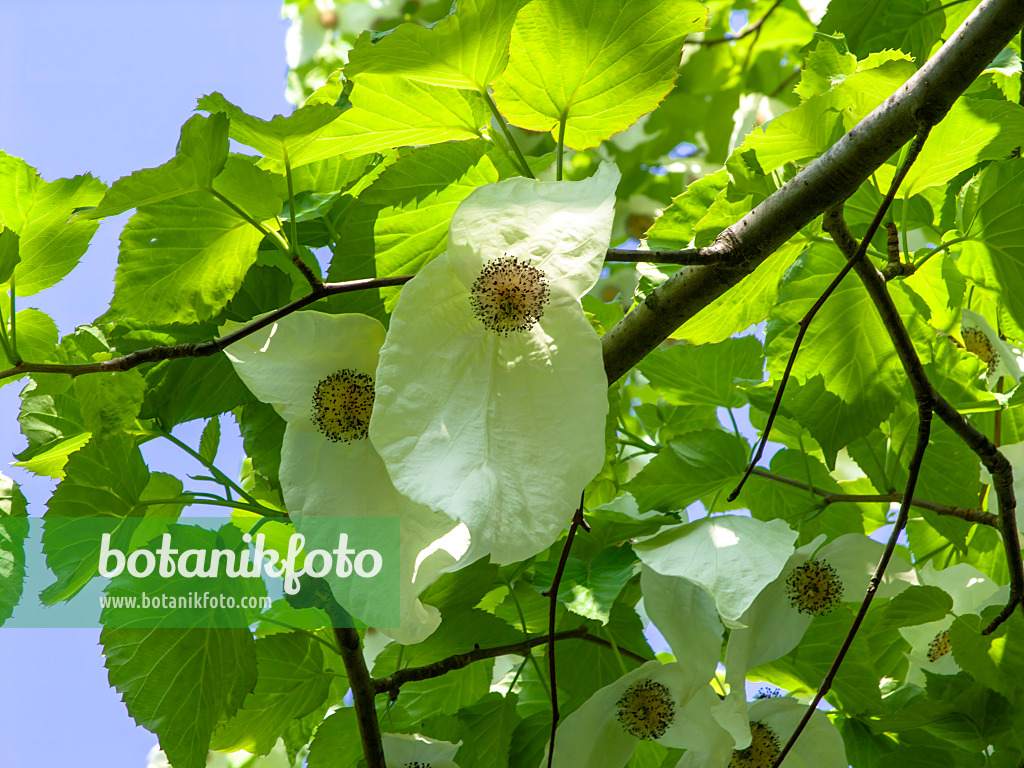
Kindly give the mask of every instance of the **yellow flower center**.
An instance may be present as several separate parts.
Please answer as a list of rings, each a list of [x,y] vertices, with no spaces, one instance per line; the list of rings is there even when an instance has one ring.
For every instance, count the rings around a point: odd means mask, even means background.
[[[843,598],[843,585],[834,568],[827,561],[811,560],[792,570],[786,580],[786,594],[792,605],[801,613],[820,616],[830,613]]]
[[[773,765],[781,750],[779,740],[773,730],[767,725],[759,721],[750,722],[750,727],[752,739],[750,746],[741,750],[733,750],[728,768],[769,768]]]
[[[626,732],[640,739],[653,740],[662,737],[675,718],[675,704],[666,686],[648,679],[635,683],[628,688],[616,704],[618,721]]]
[[[987,365],[987,373],[992,374],[999,365],[1000,357],[993,344],[982,330],[971,328],[963,328],[962,332],[965,348],[978,357]]]
[[[475,315],[487,329],[505,335],[526,330],[538,322],[549,297],[549,285],[542,271],[516,258],[507,255],[491,261],[485,266],[471,288],[471,306]]]
[[[317,385],[312,398],[313,419],[318,429],[331,441],[349,443],[366,437],[374,398],[374,383],[372,377],[349,369],[343,369],[325,378]]]
[[[948,629],[938,633],[929,643],[927,657],[930,662],[934,662],[951,652],[951,644]]]

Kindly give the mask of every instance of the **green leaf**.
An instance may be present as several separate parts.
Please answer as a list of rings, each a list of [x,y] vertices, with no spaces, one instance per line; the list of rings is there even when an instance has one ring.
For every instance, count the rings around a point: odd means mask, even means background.
[[[392,75],[437,86],[472,89],[485,94],[489,84],[505,69],[509,54],[509,43],[516,14],[530,0],[461,0],[453,9],[452,13],[428,29],[415,22],[403,24],[371,46],[357,45],[350,55],[345,75],[358,81],[363,74]]]
[[[111,312],[160,324],[180,322],[191,323],[212,318],[223,308],[239,288],[246,273],[255,261],[262,234],[251,225],[205,191],[187,193],[140,209],[124,227]]]
[[[1024,144],[1024,113],[1018,105],[1002,102],[964,97],[957,100],[945,118],[931,130],[921,152],[908,173],[900,189],[900,195],[908,197],[928,187],[943,185],[958,173],[986,160],[1000,160],[1010,155],[1014,148]],[[884,189],[893,175],[894,166],[881,166],[877,177]]]
[[[753,335],[700,346],[678,345],[651,353],[637,367],[665,401],[679,405],[708,405],[718,407],[737,407],[744,404],[745,400],[735,385],[735,379],[761,382],[763,369],[762,346]]]
[[[105,628],[100,638],[111,685],[120,692],[131,716],[140,725],[157,734],[161,747],[176,768],[205,768],[211,735],[219,723],[235,713],[256,683],[257,664],[253,638],[248,629],[153,629]]]
[[[320,724],[311,743],[307,764],[307,768],[354,768],[362,754],[362,750],[355,709],[347,706],[336,711]]]
[[[716,492],[727,492],[737,483],[746,466],[750,447],[744,439],[720,430],[710,430],[690,434],[674,439],[624,487],[636,498],[641,512],[657,509],[665,512],[684,509],[691,503]]]
[[[7,283],[13,274],[16,266],[20,261],[19,248],[19,238],[16,232],[10,229],[0,228],[0,283]]]
[[[1000,289],[1001,300],[1018,325],[1024,323],[1024,225],[1017,213],[1024,202],[1024,163],[1017,161],[1006,161],[990,165],[964,187],[959,207],[958,226],[968,240],[962,244],[961,263],[968,265],[967,269],[973,278],[978,271],[992,279],[982,281]]]
[[[841,113],[851,105],[850,97],[838,89],[819,96],[814,96],[795,108],[784,113],[764,126],[764,130],[755,130],[747,137],[744,147],[752,148],[763,171],[768,173],[788,163],[803,164],[817,157],[836,142],[845,132]]]
[[[141,510],[136,507],[148,481],[148,470],[137,447],[129,436],[117,435],[104,440],[92,440],[70,456],[65,466],[65,476],[49,500],[43,537],[43,545],[48,567],[56,574],[58,580],[41,592],[40,598],[46,606],[73,597],[98,573],[102,533],[111,534],[111,546],[127,551],[134,531],[142,522]],[[80,518],[93,518],[93,524],[85,525]]]
[[[953,604],[952,597],[940,588],[932,586],[911,586],[891,599],[885,609],[880,626],[886,628],[908,627],[943,620],[952,610]]]
[[[333,677],[332,673],[325,671],[322,646],[306,633],[288,632],[257,639],[255,645],[257,672],[256,685],[235,715],[215,731],[210,747],[222,751],[244,750],[258,754],[267,754],[291,721],[301,718],[318,708],[326,699]]]
[[[839,449],[857,438],[867,434],[893,411],[903,384],[902,370],[885,328],[870,299],[855,275],[848,275],[818,313],[803,340],[783,402],[788,412],[809,430],[825,451],[826,464],[832,469]],[[796,337],[798,323],[845,263],[845,259],[835,247],[815,245],[800,258],[787,274],[780,293],[780,300],[770,317],[766,334],[769,370],[774,381],[781,379]]]
[[[364,75],[351,91],[352,107],[343,112],[341,118],[331,123],[305,148],[290,157],[293,164],[305,163],[341,154],[351,157],[396,147],[431,144],[454,140],[481,138],[481,127],[489,123],[491,116],[486,104],[478,93],[453,90],[385,76]]]
[[[25,574],[25,558],[24,543],[29,531],[29,525],[27,517],[27,503],[17,483],[0,473],[0,627],[11,616],[15,607],[21,599]]]
[[[223,170],[213,181],[212,188],[215,193],[246,213],[250,217],[258,222],[263,222],[281,215],[283,203],[288,200],[286,181],[283,176],[259,168],[248,159],[234,155],[226,160]],[[276,222],[271,222],[272,226],[276,228]]]
[[[17,312],[15,316],[17,352],[21,359],[30,362],[45,362],[50,360],[54,353],[58,338],[58,330],[52,319],[45,313],[37,309],[29,308]],[[0,381],[0,386],[15,380],[11,377]],[[8,334],[10,334],[10,325],[9,318],[5,318],[8,322]]]
[[[668,249],[685,249],[693,238],[697,224],[703,219],[719,194],[726,188],[729,178],[727,170],[723,168],[688,185],[685,191],[673,199],[671,204],[648,231],[645,239],[651,250]]]
[[[166,428],[198,418],[208,418],[251,401],[253,397],[234,371],[233,367],[223,354],[209,357],[163,361],[146,373],[147,386],[146,397],[140,416],[145,419],[158,418]]]
[[[18,296],[29,296],[58,283],[76,266],[98,226],[95,222],[69,220],[76,209],[97,204],[103,195],[105,188],[101,181],[88,175],[46,183],[25,161],[0,151],[0,223],[17,233],[19,262],[15,269]]]
[[[487,694],[477,702],[459,711],[458,718],[473,737],[465,740],[455,757],[462,764],[482,768],[504,768],[508,767],[509,751],[513,733],[520,723],[520,718],[516,711],[517,697],[514,693],[504,696],[495,692]]]
[[[980,634],[986,623],[979,616],[967,615],[957,618],[949,629],[949,638],[955,661],[976,680],[991,689],[1013,700],[1019,696],[1024,688],[1024,621],[1016,611],[992,633],[988,635]]]
[[[228,135],[233,139],[256,150],[278,167],[283,167],[286,155],[293,170],[300,164],[300,159],[324,132],[328,125],[341,117],[342,111],[328,103],[302,107],[287,116],[276,115],[269,121],[247,114],[240,108],[230,102],[218,91],[200,98],[197,102],[197,109],[207,111],[212,115],[221,113],[229,117]]]
[[[406,684],[402,686],[399,701],[411,725],[435,714],[455,714],[462,708],[471,706],[488,693],[493,665],[493,660],[486,660],[447,673],[441,677]]]
[[[857,70],[857,57],[850,53],[844,36],[840,35],[835,37],[816,32],[813,39],[818,43],[807,56],[801,71],[800,81],[794,91],[803,101],[826,92]]]
[[[829,34],[840,32],[845,34],[850,50],[861,57],[886,48],[897,48],[913,55],[919,68],[923,64],[933,46],[943,32],[945,21],[939,0],[835,0],[828,5],[828,10],[819,27],[820,31]]]
[[[116,215],[130,209],[167,200],[190,191],[210,189],[216,176],[220,173],[228,157],[228,120],[224,115],[216,114],[207,119],[196,114],[183,125],[175,157],[162,166],[138,171],[117,181],[110,187],[97,207],[79,214],[82,219],[97,219]]]
[[[135,369],[122,372],[96,373],[75,378],[73,382],[74,394],[80,405],[85,429],[100,438],[119,432],[133,425],[138,415],[143,401],[145,382],[141,373]]]
[[[244,405],[238,415],[238,421],[245,452],[251,458],[253,468],[262,474],[275,486],[279,485],[279,473],[281,449],[285,427],[285,422],[269,404],[257,401]]]
[[[693,344],[722,341],[767,317],[778,297],[780,280],[795,258],[806,246],[794,238],[773,253],[737,284],[703,308],[671,334],[672,338],[685,340]]]
[[[673,87],[685,34],[703,30],[708,12],[697,0],[585,0],[576,3],[565,0],[534,0],[519,12],[513,32],[508,68],[494,85],[494,98],[503,114],[515,125],[535,131],[556,131],[560,120],[566,120],[565,145],[575,149],[592,147],[635,122],[639,117],[653,110]]]
[[[215,461],[219,446],[221,433],[220,424],[218,415],[214,415],[208,421],[202,432],[200,440],[199,451],[200,456],[207,462],[212,463]]]
[[[446,249],[448,226],[457,206],[477,187],[498,181],[498,170],[482,142],[462,142],[419,148],[400,154],[399,160],[385,170],[348,210],[341,225],[338,240],[340,246],[328,272],[328,279],[334,281],[413,274]],[[341,295],[332,304],[339,309],[375,314],[374,306],[382,297],[386,313],[394,309],[400,291],[399,287]]]

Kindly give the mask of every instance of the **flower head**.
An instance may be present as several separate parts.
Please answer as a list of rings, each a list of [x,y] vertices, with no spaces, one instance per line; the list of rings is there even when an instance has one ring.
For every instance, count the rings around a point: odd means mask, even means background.
[[[386,768],[460,768],[452,760],[461,745],[433,739],[416,734],[385,734],[381,735]]]
[[[429,263],[402,290],[381,355],[370,435],[397,488],[414,500],[463,521],[471,533],[471,549],[464,562],[487,555],[500,564],[524,559],[550,546],[571,519],[583,489],[603,465],[607,382],[598,338],[586,319],[579,300],[597,281],[608,242],[618,172],[612,165],[602,165],[594,177],[578,182],[546,182],[517,178],[478,188],[461,203],[449,224],[448,251]]]
[[[1003,341],[982,315],[966,309],[962,311],[962,336],[965,348],[978,357],[986,364],[986,385],[991,390],[1002,376],[1007,376],[1013,379],[1013,386],[1018,384],[1023,374],[1019,357],[1004,340]]]
[[[555,736],[555,752],[553,764],[561,768],[622,768],[628,761],[640,740],[655,741],[666,746],[684,748],[701,743],[700,709],[706,710],[710,702],[700,694],[710,694],[712,700],[717,700],[704,678],[695,669],[680,663],[663,664],[652,660],[598,691],[560,724]],[[687,707],[698,699],[701,707]]]
[[[240,378],[259,399],[272,405],[286,422],[281,459],[280,477],[284,499],[297,530],[303,532],[303,517],[394,517],[400,520],[401,577],[400,592],[401,627],[385,631],[401,642],[410,643],[424,639],[440,622],[439,612],[419,602],[418,595],[461,555],[466,545],[464,532],[448,517],[409,500],[396,491],[379,456],[367,438],[369,420],[374,407],[374,378],[385,330],[377,320],[361,315],[331,315],[315,312],[297,312],[231,345],[226,352]],[[352,579],[332,580],[332,587],[339,602],[358,618],[361,607],[379,598],[356,588]]]

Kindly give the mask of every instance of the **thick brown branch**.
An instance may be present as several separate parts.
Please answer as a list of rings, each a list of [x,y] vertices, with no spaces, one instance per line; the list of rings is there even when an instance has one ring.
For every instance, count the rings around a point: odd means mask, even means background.
[[[895,491],[885,494],[849,494],[833,493],[784,476],[780,476],[756,467],[751,474],[810,492],[820,497],[825,505],[840,503],[903,503],[903,494]],[[986,511],[945,505],[916,498],[911,500],[911,506],[935,512],[940,515],[956,517],[972,523],[996,527],[1000,525],[998,516]]]
[[[881,165],[914,136],[921,124],[937,124],[956,100],[1024,25],[1024,3],[1019,0],[983,0],[956,32],[914,76],[823,155],[721,235],[714,244],[701,250],[704,255],[720,257],[725,263],[685,267],[659,287],[602,338],[608,380],[616,381],[674,331],[743,279],[779,247],[830,206],[849,197]]]
[[[682,265],[708,265],[723,262],[723,256],[715,253],[705,253],[706,249],[696,248],[683,249],[685,250],[671,251],[631,250],[621,249],[608,249],[604,260],[615,262],[644,263],[666,263]]]
[[[355,711],[367,768],[386,768],[374,699],[376,692],[373,679],[370,677],[363,654],[358,633],[355,629],[335,627],[334,631],[352,692]]]
[[[262,317],[223,337],[208,342],[152,347],[136,351],[120,357],[94,363],[72,364],[56,364],[23,362],[0,373],[0,380],[29,373],[62,373],[72,376],[93,373],[123,371],[148,363],[171,359],[211,356],[220,352],[231,344],[279,320],[289,314],[327,296],[368,289],[402,285],[410,280],[413,276],[397,276],[386,278],[356,280],[338,283],[323,283],[322,287],[291,303]]]

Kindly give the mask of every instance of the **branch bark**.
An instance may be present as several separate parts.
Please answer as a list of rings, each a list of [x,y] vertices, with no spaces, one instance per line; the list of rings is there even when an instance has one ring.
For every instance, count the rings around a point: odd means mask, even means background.
[[[1024,25],[1024,0],[984,0],[941,48],[914,76],[823,155],[721,235],[712,245],[699,249],[699,257],[724,263],[685,267],[658,288],[603,337],[605,367],[609,381],[615,381],[689,319],[742,280],[778,248],[829,207],[850,197],[868,176],[916,134],[921,124],[933,125],[939,122],[956,100]]]

